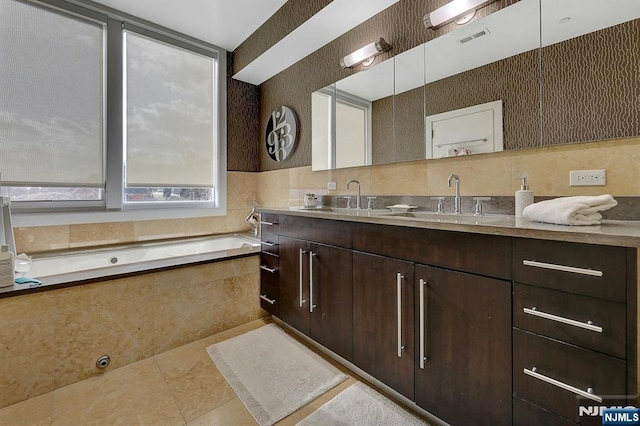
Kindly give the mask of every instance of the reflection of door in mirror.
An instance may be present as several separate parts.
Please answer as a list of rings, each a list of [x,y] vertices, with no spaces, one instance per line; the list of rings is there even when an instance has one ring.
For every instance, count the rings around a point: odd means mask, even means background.
[[[427,140],[426,147],[426,158],[438,158],[503,151],[503,129],[502,100],[492,102],[473,106],[426,117]]]
[[[331,86],[312,93],[312,170],[319,170],[352,167],[371,164],[371,126],[372,104],[367,100],[346,92],[340,91]]]

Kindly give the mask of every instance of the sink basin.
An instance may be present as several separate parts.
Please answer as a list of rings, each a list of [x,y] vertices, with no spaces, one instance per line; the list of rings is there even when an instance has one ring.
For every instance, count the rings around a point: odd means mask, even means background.
[[[381,216],[390,217],[407,218],[421,220],[438,222],[457,223],[482,224],[490,224],[512,219],[514,216],[506,215],[479,215],[479,216],[468,214],[457,215],[450,213],[441,213],[419,211],[415,212],[389,213],[379,215]]]

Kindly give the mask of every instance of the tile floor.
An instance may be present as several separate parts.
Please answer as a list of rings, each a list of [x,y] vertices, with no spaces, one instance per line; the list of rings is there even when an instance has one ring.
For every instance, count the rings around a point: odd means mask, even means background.
[[[162,425],[187,425],[191,426],[216,425],[257,425],[252,417],[216,368],[205,350],[210,345],[260,327],[271,320],[264,319],[255,321],[138,362],[56,390],[52,392],[0,409],[0,425],[6,426],[41,425]],[[347,380],[279,422],[278,426],[293,425],[314,411],[357,380],[349,371],[334,363],[339,368],[350,376]]]

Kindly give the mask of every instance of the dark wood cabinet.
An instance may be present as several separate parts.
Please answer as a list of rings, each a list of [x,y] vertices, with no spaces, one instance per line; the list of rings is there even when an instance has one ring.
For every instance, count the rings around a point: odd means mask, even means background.
[[[452,425],[511,425],[511,282],[438,268],[417,265],[415,269],[416,287],[416,322],[417,360],[415,386],[415,400],[418,405]]]
[[[279,317],[285,322],[347,360],[352,360],[352,282],[350,273],[352,266],[352,254],[350,250],[287,237],[279,236],[280,268],[280,298]]]
[[[410,399],[414,399],[414,326],[413,263],[365,253],[353,252],[353,275],[354,293],[353,322],[354,364]]]
[[[595,424],[600,416],[580,416],[580,405],[636,405],[637,388],[637,249],[367,223],[283,214],[267,218],[273,223],[263,227],[262,279],[261,294],[263,306],[284,321],[450,425],[544,425]],[[592,394],[604,396],[602,404],[591,398]],[[263,294],[275,302],[264,301]]]

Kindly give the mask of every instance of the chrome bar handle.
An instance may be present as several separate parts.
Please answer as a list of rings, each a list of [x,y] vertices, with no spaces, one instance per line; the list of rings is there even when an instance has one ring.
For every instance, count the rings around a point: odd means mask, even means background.
[[[599,277],[603,277],[603,271],[568,266],[541,262],[529,260],[523,260],[523,264],[526,266],[536,267],[538,268],[554,270],[592,276]]]
[[[397,273],[397,334],[397,356],[402,358],[402,351],[404,350],[404,346],[402,344],[402,281],[405,277],[401,273]]]
[[[274,247],[278,245],[276,243],[272,243],[264,241],[263,241],[260,243],[269,247]]]
[[[523,308],[524,313],[546,319],[566,324],[596,332],[601,333],[603,332],[603,328],[595,325],[590,321],[586,323],[582,322],[559,316],[542,311],[538,311],[536,307],[530,308]]]
[[[278,270],[275,268],[270,268],[264,265],[260,265],[260,269],[264,270],[271,273],[274,273]]]
[[[316,306],[313,301],[313,259],[317,254],[312,251],[309,251],[309,284],[310,291],[309,298],[310,296],[309,311],[311,313],[313,313]]]
[[[276,300],[274,299],[270,299],[265,295],[259,295],[260,299],[264,300],[270,304],[272,305],[275,304]]]
[[[420,347],[419,360],[419,365],[421,369],[425,369],[425,363],[426,359],[425,352],[425,339],[424,335],[425,329],[425,288],[427,284],[426,280],[420,279],[420,313],[419,311],[420,318],[420,322],[419,326],[420,330],[419,343]]]
[[[302,308],[305,301],[303,298],[303,255],[307,252],[303,249],[299,249],[299,307]]]
[[[276,223],[264,221],[260,221],[260,224],[262,225],[273,226],[278,224]]]
[[[547,376],[541,374],[537,372],[537,368],[535,366],[530,369],[524,368],[523,371],[525,374],[573,393],[580,396],[596,401],[600,403],[604,400],[599,396],[593,393],[593,389],[589,388],[585,391],[570,385]]]

